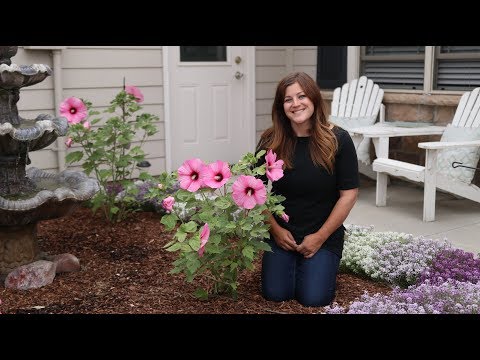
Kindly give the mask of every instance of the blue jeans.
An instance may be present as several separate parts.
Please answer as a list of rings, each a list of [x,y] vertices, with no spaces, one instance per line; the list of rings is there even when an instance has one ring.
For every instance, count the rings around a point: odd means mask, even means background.
[[[314,256],[309,259],[305,259],[303,255],[297,252],[284,250],[277,245],[272,238],[268,242],[272,248],[272,252],[265,251],[262,260],[262,294],[265,299],[280,302],[295,299],[305,306],[325,306],[330,304],[335,297],[336,279],[340,261],[340,257],[331,251],[320,248]]]

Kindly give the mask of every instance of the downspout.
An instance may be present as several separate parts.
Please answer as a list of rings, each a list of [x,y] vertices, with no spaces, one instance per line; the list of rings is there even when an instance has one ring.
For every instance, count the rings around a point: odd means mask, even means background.
[[[58,116],[59,112],[59,105],[63,99],[62,74],[62,50],[52,50],[53,58],[53,76],[54,96],[55,116]],[[56,150],[57,154],[57,158],[58,170],[60,172],[66,169],[66,164],[65,160],[66,152],[66,147],[64,143],[64,137],[58,137],[56,141],[56,149],[51,150]]]

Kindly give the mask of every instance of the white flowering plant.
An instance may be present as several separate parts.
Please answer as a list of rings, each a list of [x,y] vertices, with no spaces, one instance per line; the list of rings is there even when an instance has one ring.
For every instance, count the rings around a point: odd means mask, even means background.
[[[165,225],[166,230],[176,230],[171,241],[165,245],[167,251],[178,252],[178,258],[174,261],[171,273],[184,273],[187,282],[191,282],[195,279],[203,278],[195,293],[197,297],[204,299],[213,294],[227,293],[237,299],[238,277],[243,269],[253,270],[255,257],[262,251],[271,251],[270,246],[263,240],[269,237],[269,223],[267,219],[272,213],[288,221],[288,217],[281,202],[286,198],[270,192],[259,177],[265,175],[273,182],[283,177],[283,160],[276,160],[276,154],[269,150],[268,154],[263,150],[256,154],[248,153],[237,163],[232,166],[225,162],[219,161],[208,164],[197,158],[185,161],[175,174],[181,187],[175,194],[164,199],[162,203],[168,213],[161,218],[161,223]]]

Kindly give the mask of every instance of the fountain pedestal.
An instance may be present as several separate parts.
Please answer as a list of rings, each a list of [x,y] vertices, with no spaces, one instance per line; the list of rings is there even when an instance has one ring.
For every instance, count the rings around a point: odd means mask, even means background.
[[[0,226],[0,274],[7,274],[19,266],[39,260],[40,254],[37,242],[37,223],[33,223],[22,226]]]

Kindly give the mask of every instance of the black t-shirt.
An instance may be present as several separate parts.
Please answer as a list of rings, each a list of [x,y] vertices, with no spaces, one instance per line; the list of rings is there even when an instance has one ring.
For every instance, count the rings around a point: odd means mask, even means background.
[[[347,131],[338,127],[334,127],[333,131],[338,141],[338,146],[333,173],[329,174],[325,168],[316,166],[311,159],[308,147],[309,137],[298,137],[293,158],[293,169],[284,171],[284,177],[272,183],[272,192],[285,196],[286,200],[282,203],[285,208],[285,212],[289,217],[288,223],[275,216],[279,225],[290,231],[298,244],[302,242],[304,237],[319,230],[329,216],[339,197],[339,190],[358,188],[359,184],[358,169],[358,164],[355,147],[351,138]],[[323,249],[327,249],[342,257],[345,227],[342,225],[332,233],[322,246]]]

